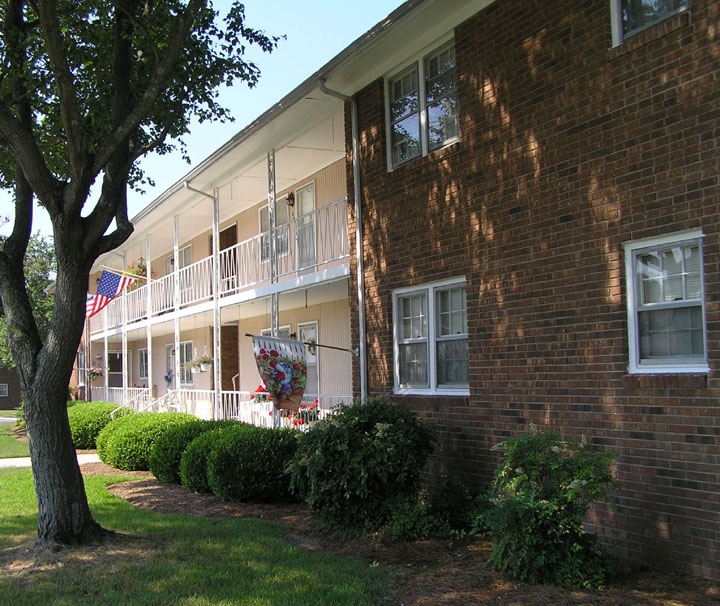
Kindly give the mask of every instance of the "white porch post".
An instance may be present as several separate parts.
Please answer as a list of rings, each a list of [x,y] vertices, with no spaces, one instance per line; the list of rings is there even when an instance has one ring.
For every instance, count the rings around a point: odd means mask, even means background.
[[[146,311],[147,315],[146,336],[147,362],[147,388],[151,401],[154,397],[153,390],[153,381],[152,346],[152,324],[150,320],[152,316],[152,293],[151,276],[152,272],[151,263],[151,237],[149,233],[146,237],[146,242],[145,246],[146,250],[145,256],[146,260]]]
[[[128,378],[128,372],[127,321],[127,289],[121,295],[122,307],[121,305],[122,321],[121,344],[121,360],[122,382],[122,390],[121,401],[117,404],[124,404],[127,400]],[[123,251],[122,258],[122,270],[125,271],[126,265],[126,255]]]
[[[268,154],[268,206],[269,228],[270,250],[270,271],[271,283],[276,283],[278,278],[276,235],[276,170],[275,151],[273,148]],[[271,295],[271,323],[270,321],[271,334],[274,338],[278,336],[279,318],[279,296],[275,291]]]
[[[174,215],[174,234],[173,257],[173,280],[174,302],[174,343],[173,347],[174,351],[174,365],[173,372],[175,377],[174,388],[179,393],[181,382],[180,347],[180,318],[179,320],[180,300],[179,255],[180,227],[180,216]]]
[[[222,372],[221,347],[220,288],[219,223],[219,190],[214,188],[212,198],[212,244],[213,265],[212,280],[213,302],[213,359],[214,403],[213,418],[217,419],[221,404],[222,390],[221,380]]]

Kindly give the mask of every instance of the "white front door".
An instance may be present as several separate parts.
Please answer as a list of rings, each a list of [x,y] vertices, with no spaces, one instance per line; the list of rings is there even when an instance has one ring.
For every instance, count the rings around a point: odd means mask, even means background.
[[[319,395],[319,374],[318,365],[317,348],[311,346],[305,345],[305,359],[307,367],[307,381],[305,390],[306,394]],[[318,335],[318,325],[316,321],[306,323],[298,324],[299,340],[304,343],[317,343]]]

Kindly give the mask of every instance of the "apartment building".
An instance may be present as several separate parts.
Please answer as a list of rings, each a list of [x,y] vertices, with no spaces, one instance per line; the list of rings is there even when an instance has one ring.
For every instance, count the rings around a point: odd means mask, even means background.
[[[124,294],[90,324],[88,353],[117,368],[101,380],[123,398],[163,396],[167,371],[187,395],[182,405],[199,415],[242,417],[258,381],[247,333],[275,332],[348,350],[316,350],[317,388],[307,390],[327,409],[353,396],[387,395],[409,406],[438,429],[439,440],[429,474],[457,472],[480,488],[490,479],[499,457],[493,446],[533,425],[553,427],[572,437],[603,445],[615,455],[616,501],[593,508],[588,524],[630,558],[720,579],[720,430],[718,365],[720,349],[718,100],[720,96],[720,3],[709,0],[556,0],[410,0],[350,46],[135,218],[136,233],[123,250],[99,263],[121,268],[142,257],[151,260],[149,283]],[[212,372],[189,377],[183,366],[206,351],[215,357]]]

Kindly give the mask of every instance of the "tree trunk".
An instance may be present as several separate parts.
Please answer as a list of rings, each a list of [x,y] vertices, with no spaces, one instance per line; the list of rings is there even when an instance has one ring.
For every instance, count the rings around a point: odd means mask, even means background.
[[[85,544],[97,541],[106,533],[92,517],[88,504],[83,481],[71,437],[67,414],[67,383],[52,376],[48,379],[38,377],[35,383],[34,396],[24,405],[38,508],[38,538],[43,545],[52,548],[58,544]]]

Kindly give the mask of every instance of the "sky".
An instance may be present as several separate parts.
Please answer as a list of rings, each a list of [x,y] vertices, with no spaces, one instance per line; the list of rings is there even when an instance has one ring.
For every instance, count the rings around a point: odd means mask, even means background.
[[[288,0],[244,0],[247,24],[270,35],[287,36],[273,53],[265,54],[259,51],[249,52],[248,56],[260,67],[261,75],[258,85],[253,90],[242,84],[221,92],[220,103],[229,108],[235,119],[233,123],[207,123],[191,126],[191,132],[185,139],[191,161],[189,165],[178,155],[147,156],[139,164],[155,181],[155,188],[146,187],[143,195],[129,191],[129,214],[131,218],[238,132],[291,91],[354,41],[402,4],[403,0],[306,0],[301,2]],[[44,210],[37,209],[32,230],[46,236],[51,234],[50,222]],[[12,215],[12,198],[3,191],[0,195],[0,216]],[[215,0],[214,7],[223,14],[231,0]],[[0,235],[11,231],[11,223],[0,227]]]

